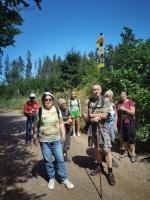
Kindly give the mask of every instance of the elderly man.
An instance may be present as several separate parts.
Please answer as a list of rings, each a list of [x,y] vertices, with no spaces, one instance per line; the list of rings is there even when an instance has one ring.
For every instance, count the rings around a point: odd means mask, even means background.
[[[96,84],[94,84],[91,89],[93,97],[89,99],[86,100],[83,110],[83,117],[85,120],[89,125],[88,134],[93,142],[95,147],[93,148],[95,157],[97,161],[98,166],[95,170],[91,171],[90,175],[94,176],[103,171],[103,167],[100,156],[98,154],[99,150],[99,146],[104,151],[107,164],[108,168],[108,181],[110,185],[114,186],[115,184],[115,180],[114,176],[112,172],[112,162],[111,147],[111,143],[109,129],[107,121],[108,116],[111,111],[111,108],[109,99],[107,98],[102,97],[101,94],[102,90],[100,85]]]

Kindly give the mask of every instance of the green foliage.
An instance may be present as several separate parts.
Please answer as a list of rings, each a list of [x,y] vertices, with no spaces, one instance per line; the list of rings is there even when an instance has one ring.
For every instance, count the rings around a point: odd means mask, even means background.
[[[141,141],[145,142],[150,139],[150,124],[147,124],[138,128],[140,129],[137,131],[136,139],[137,141]]]

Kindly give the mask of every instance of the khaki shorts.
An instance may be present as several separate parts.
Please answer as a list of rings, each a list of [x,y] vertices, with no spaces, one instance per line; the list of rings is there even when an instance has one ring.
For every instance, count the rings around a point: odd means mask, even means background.
[[[104,141],[103,142],[103,144],[101,144],[102,141],[99,140],[99,144],[101,149],[102,149],[106,152],[112,151],[111,150],[111,141],[110,136],[108,132],[104,132],[106,133],[102,135],[104,136],[100,139]],[[94,144],[96,148],[98,144],[97,139],[96,131],[93,131],[96,133],[92,135],[91,138],[92,141]]]

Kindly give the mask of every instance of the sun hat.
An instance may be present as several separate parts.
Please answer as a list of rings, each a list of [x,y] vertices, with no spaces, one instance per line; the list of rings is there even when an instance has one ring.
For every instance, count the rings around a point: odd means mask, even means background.
[[[49,92],[45,92],[44,95],[51,96],[54,100],[54,98],[53,94]]]
[[[33,93],[31,93],[29,97],[31,98],[35,98],[37,96]]]

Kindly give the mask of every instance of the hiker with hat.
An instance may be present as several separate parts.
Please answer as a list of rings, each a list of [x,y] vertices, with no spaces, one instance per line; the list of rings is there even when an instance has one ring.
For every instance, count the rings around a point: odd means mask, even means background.
[[[64,143],[63,144],[63,153],[65,162],[71,162],[68,157],[67,154],[68,151],[70,147],[70,138],[72,130],[72,121],[71,117],[70,112],[68,109],[67,107],[66,109],[66,100],[62,98],[61,98],[57,100],[59,101],[58,102],[59,108],[61,112],[65,127],[66,133],[66,139]]]
[[[55,170],[53,162],[53,154],[55,158],[57,163],[58,170],[59,176],[60,174],[61,185],[66,187],[69,189],[73,189],[74,185],[67,179],[66,170],[62,149],[62,143],[64,143],[66,139],[66,134],[63,119],[62,120],[62,115],[59,108],[53,105],[54,101],[54,95],[49,92],[45,92],[42,97],[41,99],[42,103],[42,107],[37,111],[35,118],[33,129],[33,142],[36,147],[40,142],[40,145],[44,160],[47,173],[49,180],[48,187],[50,190],[54,189],[55,179]]]
[[[80,135],[80,117],[82,116],[81,113],[81,105],[80,98],[79,100],[76,96],[76,94],[73,90],[70,95],[70,98],[68,102],[68,108],[70,112],[72,120],[72,125],[73,133],[72,137],[76,137],[76,131],[77,133],[78,138]]]
[[[36,100],[35,102],[36,95],[33,93],[32,92],[29,96],[30,100],[29,100],[24,104],[24,108],[23,108],[25,116],[27,117],[26,128],[26,143],[29,144],[31,143],[31,134],[32,124],[33,124],[36,112],[38,109],[40,107],[38,102]]]

